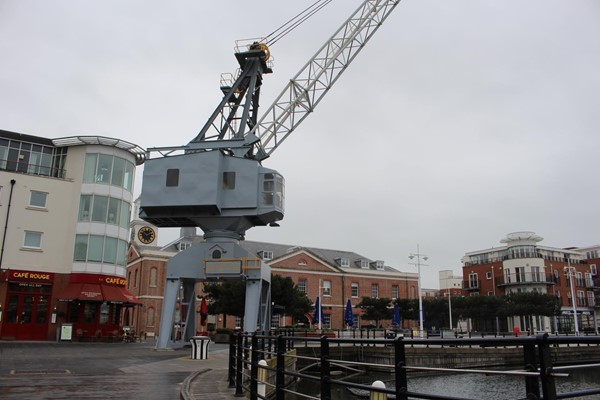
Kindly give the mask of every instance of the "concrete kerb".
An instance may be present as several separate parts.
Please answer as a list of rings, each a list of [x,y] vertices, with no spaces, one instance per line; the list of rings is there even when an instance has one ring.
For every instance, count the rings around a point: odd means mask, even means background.
[[[192,400],[195,398],[191,392],[191,386],[193,381],[199,376],[211,370],[212,369],[204,369],[195,372],[191,374],[183,381],[182,386],[180,393],[180,398],[183,400]]]

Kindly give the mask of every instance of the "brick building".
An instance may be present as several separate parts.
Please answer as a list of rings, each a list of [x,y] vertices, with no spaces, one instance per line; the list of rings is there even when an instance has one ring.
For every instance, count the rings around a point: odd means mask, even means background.
[[[574,310],[576,311],[578,331],[598,331],[597,311],[600,304],[600,281],[596,271],[600,261],[600,245],[582,248],[571,247],[559,248],[543,246],[538,243],[544,239],[532,232],[514,232],[501,240],[502,246],[465,253],[463,260],[463,294],[471,296],[483,295],[490,296],[499,296],[512,293],[531,292],[546,293],[558,297],[561,301],[561,315],[551,318],[536,316],[533,320],[533,327],[526,318],[516,316],[499,321],[500,327],[495,327],[493,319],[478,321],[479,325],[473,328],[482,331],[511,331],[515,325],[522,330],[557,332],[575,332]]]
[[[344,327],[343,316],[345,304],[349,298],[355,307],[363,297],[417,298],[417,274],[401,272],[388,266],[382,261],[372,260],[353,252],[323,249],[250,241],[243,241],[239,244],[253,254],[257,255],[270,265],[272,273],[285,277],[290,277],[299,288],[314,302],[320,292],[323,309],[323,323],[325,327],[340,329]],[[168,258],[204,239],[196,234],[195,229],[183,228],[179,238],[165,246],[160,247],[156,245],[156,237],[150,243],[141,243],[137,233],[144,228],[155,228],[142,221],[133,221],[132,226],[133,241],[130,249],[127,271],[129,290],[143,303],[143,307],[132,311],[127,322],[138,332],[143,332],[150,337],[158,335],[159,320],[162,310],[162,301]],[[239,327],[241,322],[234,317],[228,317],[228,321],[223,321],[221,316],[209,316],[208,323],[214,323],[216,327]],[[272,326],[288,326],[299,321],[293,321],[288,317],[275,316]],[[359,309],[353,308],[357,325],[367,325],[373,322],[362,320]],[[199,283],[195,293],[202,293],[202,284]],[[310,324],[310,315],[305,322]],[[406,321],[406,326],[411,323]]]

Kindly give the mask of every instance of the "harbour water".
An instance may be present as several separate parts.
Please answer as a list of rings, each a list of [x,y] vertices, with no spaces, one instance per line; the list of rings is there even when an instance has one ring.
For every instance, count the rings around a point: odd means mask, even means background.
[[[408,382],[409,391],[438,395],[442,395],[468,399],[503,400],[525,398],[525,381],[523,377],[500,375],[464,374],[442,374],[444,375],[410,376]],[[595,369],[571,371],[569,377],[557,378],[556,383],[558,393],[577,391],[600,387],[600,367]],[[302,393],[318,397],[320,392],[320,386],[318,382],[300,381],[291,389]],[[393,381],[393,376],[379,373],[362,375],[354,377],[351,381],[369,384],[376,380],[380,380],[388,384]],[[337,400],[362,398],[352,395],[346,387],[332,386],[332,399]],[[600,395],[577,397],[578,399],[599,400]],[[300,400],[301,396],[285,397]]]

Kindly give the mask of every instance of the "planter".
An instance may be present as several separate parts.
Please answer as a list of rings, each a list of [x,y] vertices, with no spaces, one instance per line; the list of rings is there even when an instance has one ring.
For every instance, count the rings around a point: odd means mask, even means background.
[[[217,343],[229,343],[230,339],[230,334],[228,333],[216,333],[214,336],[214,342]]]

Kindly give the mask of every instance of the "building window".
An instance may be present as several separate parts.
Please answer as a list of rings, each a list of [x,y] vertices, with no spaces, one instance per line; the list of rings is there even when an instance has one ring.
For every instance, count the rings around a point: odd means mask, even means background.
[[[593,288],[594,284],[593,281],[593,277],[591,273],[586,272],[585,275],[585,280],[587,289],[588,288]]]
[[[27,142],[16,140],[0,139],[0,169],[25,173],[33,175],[50,176],[59,178],[63,178],[64,172],[63,168],[65,162],[67,147],[61,147],[57,148],[50,146],[41,145],[36,143]]]
[[[357,283],[352,283],[351,286],[351,296],[354,298],[358,298],[359,296],[359,284]]]
[[[192,243],[186,242],[180,242],[178,246],[179,250],[179,251],[183,251],[191,247],[192,245]],[[217,257],[212,257],[215,258]]]
[[[494,292],[492,291],[488,291],[487,295],[489,296],[493,296],[494,294]]]
[[[83,222],[90,222],[88,221],[117,225],[126,229],[129,227],[131,208],[131,203],[113,197],[96,195],[81,195],[78,216],[78,221]]]
[[[35,191],[31,191],[30,195],[30,199],[29,206],[31,207],[40,208],[44,208],[44,210],[47,206],[47,201],[48,193],[44,192]]]
[[[100,305],[100,318],[99,320],[100,324],[105,324],[109,322],[110,306],[108,303],[104,302]]]
[[[151,307],[147,309],[147,315],[146,326],[149,327],[154,327],[155,323],[155,309]]]
[[[281,319],[281,315],[277,314],[273,314],[271,317],[271,328],[274,329],[275,329],[280,327]]]
[[[157,268],[153,267],[151,269],[150,267],[149,280],[149,286],[152,287],[157,287]]]
[[[349,267],[350,263],[349,259],[345,258],[340,258],[339,261],[341,267]]]
[[[321,316],[323,317],[322,326],[324,328],[331,328],[331,314],[325,314],[325,313]]]
[[[262,260],[268,261],[273,259],[273,251],[263,251],[261,252],[262,256]]]
[[[541,277],[540,268],[539,266],[533,266],[531,267],[532,273],[532,281],[535,282],[540,282],[542,281]]]
[[[323,296],[331,296],[331,281],[323,281],[323,285],[322,290]]]
[[[300,292],[306,294],[306,279],[298,279],[298,283],[296,286]]]
[[[595,276],[596,274],[597,276],[597,271],[596,264],[590,264],[590,270],[591,274]]]
[[[121,187],[131,192],[132,188],[134,167],[133,163],[119,157],[105,154],[87,153],[84,166],[83,183],[98,183]]]
[[[23,245],[23,247],[28,248],[37,249],[41,249],[42,232],[29,231],[25,231]]]
[[[379,285],[377,284],[372,284],[371,287],[371,297],[374,298],[379,298]]]
[[[236,329],[240,329],[242,325],[242,321],[241,317],[237,316],[236,315],[235,322],[235,327]]]
[[[179,185],[179,169],[167,169],[166,174],[166,184],[165,182],[166,187],[178,187]]]
[[[137,287],[138,276],[138,272],[137,268],[134,272],[134,279],[133,286],[134,288]]]
[[[583,291],[577,291],[577,300],[578,306],[585,306],[585,292]]]
[[[576,272],[576,286],[579,287],[583,287],[584,285],[583,276],[582,272]]]
[[[392,285],[392,299],[397,299],[399,296],[399,286],[397,285]]]
[[[595,307],[596,305],[595,301],[594,292],[592,291],[588,291],[587,294],[588,303],[588,307]]]
[[[469,274],[469,288],[479,288],[478,275],[478,274],[473,272]]]
[[[493,272],[490,271],[486,272],[486,278],[487,280],[491,280],[492,278],[492,273]]]
[[[234,172],[223,172],[223,189],[226,190],[231,190],[235,189],[235,183],[236,173]]]
[[[102,262],[124,266],[126,260],[127,242],[116,238],[106,236],[81,234],[76,236],[73,261]]]
[[[516,282],[526,282],[525,271],[525,267],[516,267],[515,270],[516,273],[515,278],[516,278]]]

